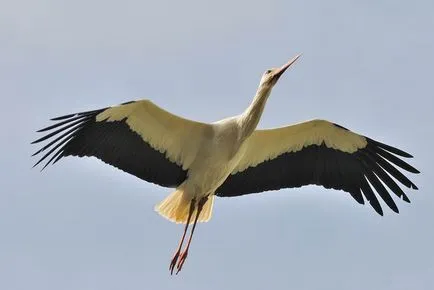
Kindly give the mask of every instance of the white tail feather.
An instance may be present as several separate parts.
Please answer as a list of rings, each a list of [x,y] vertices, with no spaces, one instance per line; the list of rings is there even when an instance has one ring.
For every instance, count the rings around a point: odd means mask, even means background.
[[[185,224],[187,222],[190,206],[191,200],[187,199],[184,194],[181,188],[174,191],[161,202],[155,206],[155,210],[162,216],[171,221],[177,223],[181,223]],[[211,195],[205,203],[201,212],[198,219],[198,222],[205,222],[209,221],[212,215],[212,212],[214,200],[214,195]],[[197,201],[196,206],[192,216],[189,223],[193,223],[197,212]]]

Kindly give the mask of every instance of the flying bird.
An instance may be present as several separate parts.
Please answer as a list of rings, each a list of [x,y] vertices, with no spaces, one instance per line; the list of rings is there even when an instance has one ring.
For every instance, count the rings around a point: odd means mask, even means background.
[[[253,100],[247,108],[238,115],[211,123],[189,120],[166,111],[147,99],[133,101],[90,111],[81,112],[53,118],[54,124],[37,132],[52,131],[31,143],[50,141],[32,155],[45,153],[34,166],[47,159],[42,169],[66,156],[93,156],[111,165],[148,182],[172,189],[171,193],[154,208],[158,213],[172,222],[185,224],[182,236],[169,266],[170,273],[181,271],[188,253],[197,222],[207,222],[211,218],[215,196],[231,197],[287,188],[293,188],[308,185],[318,185],[328,189],[341,190],[348,193],[360,204],[368,202],[378,214],[384,215],[379,200],[379,196],[392,211],[399,213],[398,208],[390,194],[392,192],[405,202],[411,202],[398,183],[408,188],[417,189],[416,185],[400,171],[404,170],[413,173],[420,173],[417,169],[405,162],[402,157],[408,158],[412,157],[409,153],[352,131],[338,124],[326,120],[316,119],[283,127],[263,130],[257,129],[263,110],[273,88],[281,76],[301,55],[297,55],[283,66],[266,70],[263,74]],[[189,225],[192,225],[187,244],[183,249]]]

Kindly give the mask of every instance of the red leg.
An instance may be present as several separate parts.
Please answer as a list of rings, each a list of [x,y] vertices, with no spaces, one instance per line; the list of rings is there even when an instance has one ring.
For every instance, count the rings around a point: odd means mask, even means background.
[[[189,248],[191,243],[194,232],[197,222],[199,216],[202,210],[204,205],[206,202],[208,198],[208,196],[207,196],[205,197],[204,197],[199,200],[197,213],[195,219],[190,235],[187,245],[185,249],[180,255],[179,262],[178,260],[177,270],[176,274],[178,274],[181,270],[184,263],[187,257]]]
[[[183,242],[185,238],[186,234],[190,221],[191,218],[194,211],[195,205],[195,199],[192,199],[191,203],[190,204],[189,214],[187,220],[184,230],[183,234],[176,252],[175,253],[171,261],[171,263],[169,267],[171,274],[173,274],[174,269],[180,255],[181,250]]]

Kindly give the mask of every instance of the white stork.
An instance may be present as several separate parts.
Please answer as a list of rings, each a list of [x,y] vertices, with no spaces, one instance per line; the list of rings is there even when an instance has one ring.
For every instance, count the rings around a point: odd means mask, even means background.
[[[375,191],[394,212],[398,213],[398,209],[386,187],[404,201],[411,202],[394,179],[409,188],[417,189],[416,185],[405,176],[397,167],[413,173],[420,172],[398,157],[413,157],[406,152],[356,133],[329,121],[317,119],[284,127],[265,130],[256,129],[271,90],[285,70],[298,59],[298,55],[280,68],[269,69],[263,74],[252,102],[242,114],[212,123],[206,123],[189,120],[169,113],[148,100],[140,100],[86,112],[76,113],[51,119],[58,122],[37,132],[56,130],[31,143],[35,143],[54,138],[33,155],[49,150],[34,166],[50,156],[49,160],[42,169],[66,156],[94,156],[105,162],[148,182],[175,189],[170,195],[154,208],[158,213],[173,222],[185,224],[183,234],[169,267],[171,274],[177,266],[177,274],[184,264],[197,222],[206,222],[211,218],[214,196],[230,197],[313,184],[347,192],[361,205],[367,200],[378,214],[384,215]],[[193,224],[186,247],[181,251],[188,227]]]

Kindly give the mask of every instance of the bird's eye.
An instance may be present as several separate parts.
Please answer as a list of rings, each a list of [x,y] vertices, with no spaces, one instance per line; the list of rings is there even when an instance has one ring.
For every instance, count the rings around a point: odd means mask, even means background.
[[[272,72],[271,68],[270,70],[269,68],[266,72],[266,74],[268,74]]]

